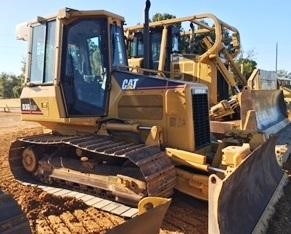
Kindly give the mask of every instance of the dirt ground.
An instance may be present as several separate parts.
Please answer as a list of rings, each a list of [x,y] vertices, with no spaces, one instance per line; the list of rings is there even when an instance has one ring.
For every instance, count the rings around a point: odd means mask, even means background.
[[[7,157],[10,144],[17,137],[35,134],[42,131],[41,127],[35,123],[21,122],[19,115],[12,113],[6,113],[0,112],[0,189],[11,194],[18,203],[28,220],[33,233],[104,233],[109,229],[125,221],[121,218],[88,206],[81,201],[74,198],[67,197],[65,198],[51,195],[38,188],[30,186],[25,186],[17,182],[10,172]],[[207,233],[207,206],[204,202],[196,201],[185,196],[182,200],[180,194],[174,196],[175,204],[171,206],[165,218],[160,232],[161,234],[170,233]],[[291,233],[290,224],[291,226],[291,183],[285,187],[285,195],[277,205],[276,212],[269,225],[267,233]]]

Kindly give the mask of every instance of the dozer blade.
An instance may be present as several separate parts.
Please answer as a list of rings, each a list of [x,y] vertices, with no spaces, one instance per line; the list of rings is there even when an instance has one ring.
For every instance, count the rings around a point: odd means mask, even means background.
[[[266,223],[273,211],[272,207],[276,203],[283,192],[283,187],[287,182],[287,176],[283,171],[277,162],[275,152],[276,136],[271,136],[265,143],[255,149],[242,163],[236,170],[224,179],[221,179],[215,175],[211,175],[209,179],[209,233],[255,233],[262,232],[262,228],[266,227]]]
[[[277,132],[288,124],[288,116],[285,102],[283,92],[280,90],[243,90],[240,96],[241,118],[241,130],[255,130],[259,132],[263,133],[268,136]]]
[[[107,232],[109,234],[152,234],[159,233],[160,228],[164,217],[170,205],[171,199],[162,198],[156,197],[147,197],[142,199],[139,203],[138,207],[140,214],[120,225],[115,227]]]
[[[285,103],[286,101],[289,105],[291,101],[291,89],[287,87],[282,86],[279,88],[283,91]]]

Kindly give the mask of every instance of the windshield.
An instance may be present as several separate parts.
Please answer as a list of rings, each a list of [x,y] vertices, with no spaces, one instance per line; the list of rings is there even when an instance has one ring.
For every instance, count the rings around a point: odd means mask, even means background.
[[[107,21],[104,19],[82,19],[66,26],[64,33],[63,56],[64,65],[62,68],[62,82],[68,115],[87,116],[102,116],[106,114],[107,92],[108,69],[107,44]]]
[[[158,69],[160,53],[162,36],[162,31],[159,29],[155,30],[151,30],[150,35],[150,40],[151,48],[150,55],[151,53],[150,62],[150,69],[158,70],[156,69]],[[129,56],[133,58],[143,58],[144,56],[144,52],[143,33],[141,32],[136,32],[134,35],[133,40],[130,44],[130,47]]]
[[[159,60],[161,45],[162,35],[160,31],[155,31],[151,33],[151,49],[152,69],[157,70],[159,65]]]
[[[130,45],[130,49],[129,52],[130,52],[129,56],[135,58],[139,58],[143,57],[144,51],[143,37],[142,33],[138,32],[134,34],[133,41],[128,45]]]

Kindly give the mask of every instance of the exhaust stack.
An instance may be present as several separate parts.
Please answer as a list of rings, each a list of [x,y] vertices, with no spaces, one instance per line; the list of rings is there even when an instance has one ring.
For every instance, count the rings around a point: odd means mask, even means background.
[[[149,32],[149,11],[151,4],[150,0],[146,0],[145,8],[144,13],[144,29],[143,33],[144,51],[144,67],[145,69],[149,69],[150,67],[150,49]]]

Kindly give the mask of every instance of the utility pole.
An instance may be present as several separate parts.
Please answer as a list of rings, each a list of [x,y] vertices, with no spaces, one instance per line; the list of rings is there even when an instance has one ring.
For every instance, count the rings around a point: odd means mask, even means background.
[[[278,42],[276,42],[276,49],[275,62],[275,70],[277,74],[277,70],[278,66],[277,68],[278,64]]]

